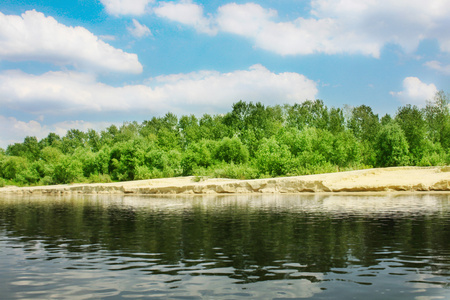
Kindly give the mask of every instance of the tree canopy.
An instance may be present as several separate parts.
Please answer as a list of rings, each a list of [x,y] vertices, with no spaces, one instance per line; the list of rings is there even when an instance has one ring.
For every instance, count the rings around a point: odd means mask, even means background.
[[[86,132],[71,128],[62,138],[53,132],[39,141],[36,137],[26,137],[23,142],[9,145],[6,150],[0,149],[0,185],[38,185],[80,182],[103,182],[179,176],[204,176],[238,178],[255,178],[309,174],[374,167],[413,165],[425,166],[449,164],[450,160],[450,109],[448,96],[440,91],[423,109],[409,105],[399,107],[395,116],[386,115],[381,118],[368,106],[328,108],[321,99],[292,105],[265,106],[261,103],[239,101],[232,106],[231,111],[225,114],[196,116],[192,115],[177,116],[171,113],[142,122],[127,122],[119,127],[113,125],[100,132],[90,129]]]

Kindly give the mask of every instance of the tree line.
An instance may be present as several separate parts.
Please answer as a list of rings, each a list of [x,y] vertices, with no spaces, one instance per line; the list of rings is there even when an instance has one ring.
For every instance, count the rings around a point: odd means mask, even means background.
[[[262,104],[242,101],[233,104],[231,111],[225,114],[210,115],[205,113],[200,119],[193,115],[177,116],[171,113],[142,122],[126,122],[120,127],[112,125],[102,131],[70,129],[64,137],[53,133],[40,140],[35,137],[26,137],[23,142],[9,145],[6,150],[0,148],[0,186],[11,185],[43,185],[82,182],[106,182],[195,175],[199,180],[203,176],[245,179],[312,174],[375,167],[404,166],[412,165],[421,166],[447,165],[450,161],[450,104],[448,95],[441,91],[422,109],[410,104],[399,107],[394,116],[386,115],[380,118],[369,106],[361,105],[356,107],[328,108],[321,99],[290,105],[266,106]]]

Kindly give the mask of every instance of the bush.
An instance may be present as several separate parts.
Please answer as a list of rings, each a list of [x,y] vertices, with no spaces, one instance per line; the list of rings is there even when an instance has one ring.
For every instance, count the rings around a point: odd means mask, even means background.
[[[152,173],[150,169],[146,166],[137,166],[135,172],[135,180],[141,180],[148,179],[152,178]]]
[[[231,138],[225,137],[218,144],[214,152],[214,158],[220,161],[223,161],[227,163],[244,163],[248,161],[249,156],[249,152],[246,146],[242,143],[240,139],[236,137]]]
[[[58,184],[61,183],[72,183],[83,179],[83,171],[82,167],[83,167],[81,162],[77,160],[73,160],[72,157],[64,156],[59,163],[54,166],[53,182]]]
[[[15,180],[20,183],[25,184],[36,184],[40,179],[39,173],[35,170],[37,169],[30,168],[29,169],[25,169],[18,173],[16,176]]]
[[[88,182],[91,183],[108,183],[112,182],[111,177],[107,174],[91,174],[88,179]]]
[[[28,165],[26,158],[15,156],[8,156],[2,161],[2,165],[0,166],[1,176],[2,177],[6,179],[14,180],[19,173],[27,169]]]
[[[360,151],[360,144],[350,131],[342,131],[335,136],[333,143],[333,152],[331,162],[341,167],[345,167],[354,164],[359,164],[361,160]]]
[[[256,154],[256,166],[258,170],[261,175],[267,174],[273,176],[278,176],[286,174],[288,172],[291,165],[291,153],[286,145],[282,145],[280,146],[273,136],[272,138],[268,139],[264,138]]]
[[[226,163],[214,166],[212,173],[210,176],[216,178],[221,178],[244,179],[253,179],[258,178],[258,170],[251,166],[247,164],[233,164],[235,163],[227,164]]]
[[[448,157],[445,152],[440,143],[434,143],[428,140],[422,144],[423,150],[424,148],[424,153],[417,165],[422,166],[433,166],[446,165],[448,162]]]
[[[195,143],[191,143],[183,155],[181,162],[181,166],[183,170],[183,175],[192,175],[195,168],[200,167],[207,167],[212,165],[212,158],[210,149],[212,144],[210,140],[203,140]]]

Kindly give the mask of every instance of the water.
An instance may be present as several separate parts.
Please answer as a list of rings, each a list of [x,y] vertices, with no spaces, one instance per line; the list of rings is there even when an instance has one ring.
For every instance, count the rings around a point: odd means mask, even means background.
[[[233,299],[302,299],[450,299],[450,194],[402,194],[358,196],[297,195],[165,197],[93,196],[25,198],[0,196],[0,295],[1,299]]]

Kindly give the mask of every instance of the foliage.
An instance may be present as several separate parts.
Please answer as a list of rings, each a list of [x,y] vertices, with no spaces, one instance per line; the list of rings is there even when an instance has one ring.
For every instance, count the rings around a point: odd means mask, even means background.
[[[408,144],[404,133],[400,126],[396,122],[391,122],[381,128],[376,140],[377,152],[377,166],[385,167],[398,166],[403,166],[408,164],[409,160],[409,153]]]
[[[218,144],[214,151],[214,158],[218,160],[223,161],[227,163],[244,163],[248,161],[249,157],[249,153],[247,147],[243,144],[239,138],[235,137],[232,138],[224,137]]]
[[[291,159],[292,155],[287,146],[283,144],[280,146],[273,136],[272,138],[263,140],[259,149],[256,154],[256,166],[261,174],[266,174],[272,176],[279,176],[288,173],[289,167],[291,163]]]
[[[322,100],[306,101],[302,103],[268,106],[262,104],[242,101],[236,102],[229,113],[213,115],[205,114],[199,118],[193,115],[177,116],[171,113],[142,122],[125,122],[121,126],[111,125],[103,131],[70,129],[64,137],[53,133],[40,140],[35,137],[26,137],[23,142],[10,145],[4,150],[0,148],[0,185],[38,185],[83,182],[106,182],[192,175],[197,177],[253,178],[320,173],[371,167],[411,165],[429,166],[450,164],[450,109],[448,95],[440,91],[423,109],[410,105],[400,106],[394,116],[386,115],[380,119],[369,106],[363,105],[356,107],[328,108]]]

